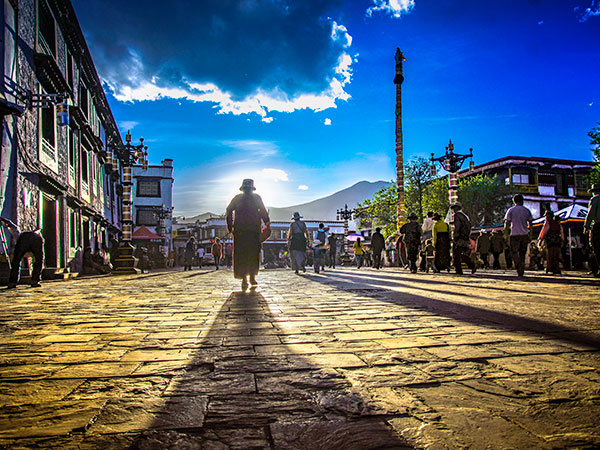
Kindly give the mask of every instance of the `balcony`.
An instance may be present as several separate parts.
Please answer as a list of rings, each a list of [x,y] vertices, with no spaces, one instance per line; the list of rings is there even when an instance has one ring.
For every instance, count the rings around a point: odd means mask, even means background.
[[[80,198],[89,204],[90,202],[90,195],[89,186],[87,182],[83,181],[81,183],[81,194]]]
[[[49,143],[46,139],[42,138],[41,141],[41,145],[39,153],[39,158],[42,163],[56,173],[58,173],[58,163],[57,159],[56,150],[54,146]]]
[[[538,189],[538,185],[534,184],[511,184],[512,187],[516,193],[527,194],[534,194],[536,195],[540,193]]]
[[[46,41],[42,33],[38,31],[38,41],[34,55],[34,59],[37,78],[48,93],[61,93],[66,92],[71,94],[71,90],[67,83],[63,74],[59,67],[54,54],[50,46]]]
[[[68,169],[68,181],[70,186],[74,188],[77,188],[76,183],[75,170],[74,166],[73,166],[69,164]]]

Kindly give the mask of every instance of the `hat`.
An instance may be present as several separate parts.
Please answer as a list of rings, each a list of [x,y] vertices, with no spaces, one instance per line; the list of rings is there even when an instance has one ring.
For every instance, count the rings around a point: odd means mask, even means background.
[[[593,183],[588,191],[589,192],[600,192],[600,184],[596,183]]]
[[[450,204],[451,209],[462,209],[462,204],[459,202],[457,202],[455,203],[451,205]]]
[[[300,212],[294,212],[293,215],[292,219],[294,220],[302,218],[302,216],[298,213]]]
[[[418,216],[413,212],[408,215],[408,218],[409,220],[418,219]]]
[[[248,190],[256,190],[255,186],[254,188],[254,183],[253,179],[244,179],[240,188],[241,191]]]

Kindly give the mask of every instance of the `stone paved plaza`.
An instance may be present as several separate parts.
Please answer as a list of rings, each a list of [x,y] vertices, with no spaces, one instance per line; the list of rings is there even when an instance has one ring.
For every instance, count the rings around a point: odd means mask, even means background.
[[[598,448],[600,444],[600,281],[580,275],[514,277],[512,273],[482,272],[471,276],[411,274],[396,268],[358,270],[353,268],[298,276],[287,270],[261,271],[257,291],[242,294],[230,270],[173,272],[121,277],[104,277],[46,283],[41,290],[26,287],[0,292],[0,448],[111,449],[358,449],[446,448],[493,449]]]

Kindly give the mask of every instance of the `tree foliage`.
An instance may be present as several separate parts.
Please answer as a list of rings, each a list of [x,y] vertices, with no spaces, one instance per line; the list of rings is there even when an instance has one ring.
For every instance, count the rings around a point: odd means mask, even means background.
[[[465,211],[470,218],[473,226],[490,225],[502,222],[505,211],[510,203],[510,187],[500,183],[498,177],[481,174],[459,179],[458,195]],[[432,179],[430,174],[428,161],[422,157],[411,160],[406,166],[405,201],[406,214],[413,212],[420,216],[421,224],[427,211],[437,212],[444,218],[449,208],[448,176]],[[398,192],[396,184],[392,181],[390,186],[381,188],[373,197],[358,204],[357,208],[360,212],[358,219],[358,225],[362,228],[368,228],[381,227],[386,238],[397,231],[396,217]]]
[[[390,186],[382,188],[375,193],[373,197],[357,204],[357,208],[360,212],[358,219],[359,226],[362,228],[368,228],[381,227],[385,238],[395,233],[397,228],[396,223],[397,206],[398,192],[396,184],[393,180]]]
[[[496,224],[502,222],[506,209],[510,205],[511,195],[510,187],[500,183],[497,174],[491,177],[483,174],[479,174],[469,177],[460,179],[458,189],[458,197],[463,206],[463,209],[470,218],[473,226],[490,225]]]
[[[425,213],[429,211],[438,212],[443,218],[447,214],[449,207],[448,176],[437,178],[432,180],[428,183],[423,196],[423,210]]]
[[[405,166],[404,191],[405,189],[405,206],[407,213],[414,212],[418,216],[420,221],[423,222],[425,214],[424,203],[425,198],[429,197],[429,184],[433,177],[430,170],[431,165],[430,161],[422,157],[414,157],[409,160]]]
[[[590,138],[590,143],[596,164],[592,170],[589,177],[591,183],[600,183],[600,127],[596,127],[591,130],[588,134]],[[597,124],[600,125],[600,122]]]

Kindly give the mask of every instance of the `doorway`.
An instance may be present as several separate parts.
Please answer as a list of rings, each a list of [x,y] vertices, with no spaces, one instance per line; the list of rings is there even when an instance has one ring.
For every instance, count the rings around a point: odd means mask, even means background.
[[[57,266],[59,253],[58,248],[57,206],[57,201],[44,195],[43,197],[42,214],[42,235],[44,239],[44,258],[45,266],[49,268],[56,268]]]

